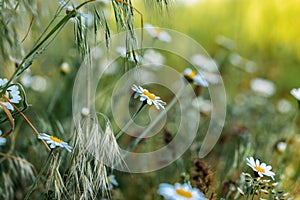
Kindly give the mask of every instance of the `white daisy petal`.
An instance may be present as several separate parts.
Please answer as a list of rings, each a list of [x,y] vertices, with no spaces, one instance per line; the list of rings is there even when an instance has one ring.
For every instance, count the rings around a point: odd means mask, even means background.
[[[147,104],[152,105],[153,101],[151,99],[147,99]]]
[[[5,77],[4,79],[0,78],[0,87],[1,87],[7,84],[8,81]]]
[[[271,177],[274,180],[275,173],[271,171],[272,167],[271,166],[266,164],[267,163],[260,162],[257,158],[255,161],[253,157],[249,157],[251,158],[246,158],[247,164],[247,165],[251,167],[253,171],[257,172],[257,173],[260,177],[267,176]]]
[[[53,149],[57,147],[61,147],[66,149],[66,150],[70,152],[72,151],[72,147],[68,145],[69,144],[65,142],[54,136],[51,136],[47,134],[43,133],[41,133],[38,137],[38,139],[44,140],[47,144],[49,144],[51,149]]]
[[[3,146],[6,142],[6,138],[0,137],[0,142],[0,146]],[[0,129],[0,136],[2,135],[2,131]]]
[[[260,162],[257,158],[255,164],[257,165],[255,166],[260,166]]]
[[[254,78],[256,79],[251,80],[250,84],[251,90],[255,92],[255,93],[260,95],[264,97],[269,97],[273,95],[276,91],[276,87],[274,83],[266,79],[258,78]]]
[[[171,42],[172,38],[170,34],[166,31],[163,30],[158,27],[155,27],[150,24],[145,24],[145,29],[152,38],[157,39],[164,42]]]
[[[297,88],[295,88],[290,91],[291,95],[293,95],[299,102],[300,100],[300,88],[295,89]]]
[[[164,107],[166,104],[165,102],[161,100],[159,96],[154,95],[154,94],[149,92],[148,90],[143,88],[140,86],[133,85],[131,88],[135,92],[134,97],[135,98],[136,98],[140,97],[140,101],[145,102],[149,105],[153,105],[158,109],[160,109],[160,107],[164,109]]]
[[[162,196],[167,200],[188,200],[186,199],[193,200],[207,200],[203,194],[196,188],[192,188],[190,185],[186,184],[180,185],[182,184],[176,183],[175,183],[174,187],[173,185],[162,183],[161,185],[160,183],[157,193]]]
[[[189,68],[186,68],[184,71],[184,77],[188,79],[187,80],[191,82],[192,81],[195,85],[204,87],[208,87],[209,84],[208,83],[204,76],[203,76],[195,71]]]

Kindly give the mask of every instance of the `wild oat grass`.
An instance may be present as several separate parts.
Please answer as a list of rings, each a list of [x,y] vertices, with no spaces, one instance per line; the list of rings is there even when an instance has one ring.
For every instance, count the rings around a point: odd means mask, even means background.
[[[297,0],[285,2],[257,1],[185,1],[145,0],[141,2],[128,0],[94,0],[80,1],[74,0],[60,1],[0,0],[0,177],[0,199],[143,199],[147,200],[166,199],[300,199],[299,132],[300,97],[299,92],[299,43],[296,39],[299,34],[296,21],[300,17]],[[212,150],[203,158],[199,156],[214,113],[218,106],[213,104],[213,88],[224,81],[227,98],[226,120],[220,138]],[[204,46],[211,56],[196,54],[190,55],[188,59],[162,49],[142,48],[146,41],[161,47],[172,45],[176,49],[183,49],[188,53],[191,47],[174,39],[170,29],[175,29],[186,33]],[[165,147],[167,153],[144,161],[143,169],[164,165],[175,157],[174,161],[163,168],[143,173],[129,173],[132,166],[140,167],[138,160],[128,159],[129,151],[136,153],[155,152]],[[136,86],[120,85],[124,90],[122,94],[118,94],[119,102],[125,101],[125,96],[129,95],[128,105],[118,107],[117,113],[113,113],[112,95],[119,81],[132,70],[137,70]],[[120,55],[113,63],[103,63],[108,65],[98,87],[92,86],[92,77],[99,71],[91,71],[95,57]],[[82,96],[73,97],[84,104],[79,113],[73,117],[72,96],[74,80],[84,77],[87,81],[80,88]],[[173,141],[178,135],[182,144],[189,139],[198,117],[199,121],[194,140],[180,157],[176,153],[183,146]],[[132,121],[125,121],[125,127],[120,127],[113,114],[121,115],[127,107]],[[112,35],[122,31],[126,32],[124,42],[114,50]],[[194,97],[189,99],[189,92],[174,94],[172,89],[181,85],[191,88]],[[140,126],[148,125],[146,130],[138,128],[128,136],[125,131],[134,123]],[[178,72],[178,77],[163,72],[163,65],[168,66]],[[99,55],[93,54],[92,49],[102,43],[106,48],[99,50]],[[157,80],[172,81],[172,87],[168,88]],[[177,134],[181,124],[187,125],[183,135]],[[77,76],[83,66],[86,74]],[[143,79],[153,81],[142,85]],[[97,92],[92,100],[92,88]],[[145,28],[140,32],[136,32],[135,28]],[[169,30],[155,26],[165,25]],[[147,138],[157,128],[157,133]]]

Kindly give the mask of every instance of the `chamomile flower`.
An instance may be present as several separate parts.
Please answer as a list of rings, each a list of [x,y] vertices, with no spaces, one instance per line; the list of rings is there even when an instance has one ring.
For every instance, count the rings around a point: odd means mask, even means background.
[[[0,146],[3,146],[6,142],[6,138],[0,137],[0,142]],[[2,135],[2,131],[0,129],[0,136]]]
[[[164,42],[171,42],[172,39],[169,33],[157,27],[155,27],[150,24],[145,24],[145,29],[152,38],[157,39]]]
[[[221,77],[219,74],[206,71],[202,71],[201,73],[205,79],[208,83],[209,84],[213,85],[221,83],[222,78]]]
[[[285,99],[282,99],[278,101],[276,106],[278,111],[283,114],[288,113],[292,110],[292,105],[289,101]]]
[[[291,95],[293,95],[299,102],[300,100],[300,88],[295,89],[297,88],[295,88],[290,91]]]
[[[253,91],[258,94],[265,97],[269,97],[273,95],[275,93],[276,89],[275,84],[272,82],[266,79],[258,78],[254,78],[256,79],[251,80],[250,86],[252,90]]]
[[[134,62],[140,62],[140,60],[141,60],[139,56],[136,52],[137,51],[132,51],[132,50],[128,52],[126,51],[126,47],[125,47],[120,46],[116,48],[116,50],[119,54],[120,52],[121,57],[124,58],[128,58],[129,61]]]
[[[108,179],[108,187],[109,189],[113,189],[114,186],[118,186],[119,185],[115,177],[116,176],[112,174],[107,177]]]
[[[286,149],[287,148],[287,144],[285,140],[281,140],[279,141],[275,144],[275,148],[279,153],[283,153]]]
[[[184,72],[184,76],[188,81],[192,81],[195,85],[204,87],[208,87],[208,83],[205,79],[201,74],[197,74],[196,71],[193,70],[189,68],[186,68]]]
[[[60,67],[60,72],[64,75],[69,74],[71,71],[70,65],[66,62],[63,62]]]
[[[51,136],[47,134],[43,133],[38,136],[38,139],[45,140],[46,142],[46,143],[50,144],[50,148],[53,149],[57,147],[62,147],[66,149],[66,150],[70,152],[72,151],[72,147],[67,144],[67,143],[60,139],[54,136]]]
[[[165,57],[164,59],[163,55],[158,52],[151,49],[147,50],[146,50],[143,57],[143,60],[142,60],[144,64],[151,64],[151,67],[155,69],[159,69],[164,63],[165,61]]]
[[[202,113],[206,115],[210,115],[212,111],[213,107],[212,102],[210,100],[204,99],[202,98],[204,97],[197,97],[193,99],[192,104],[194,107]]]
[[[165,184],[167,183],[162,183],[161,185],[160,183],[157,193],[162,196],[167,200],[206,200],[205,196],[197,188],[193,188],[189,185],[185,183],[185,184],[182,185],[178,183],[175,183],[175,185]]]
[[[244,59],[240,54],[233,52],[235,53],[231,53],[229,56],[229,60],[232,65],[236,67],[241,67],[242,64]]]
[[[213,59],[209,58],[208,57],[201,54],[196,54],[192,56],[191,59],[192,64],[199,67],[205,71],[213,73],[217,73],[218,71],[218,69],[216,63]]]
[[[267,176],[271,177],[274,180],[275,173],[271,171],[272,167],[270,165],[266,165],[266,164],[262,162],[262,164],[257,158],[255,161],[253,157],[249,157],[251,158],[246,158],[247,164],[249,166],[253,169],[253,171],[257,172],[260,177]]]
[[[6,99],[2,97],[2,93],[3,94],[8,98],[11,103],[17,104],[19,103],[21,99],[20,92],[18,86],[14,85],[12,85],[8,87],[5,92],[0,89],[0,94],[1,94],[0,98],[0,102],[8,109],[12,111],[14,110],[14,108]],[[0,88],[5,86],[7,84],[8,80],[6,79],[0,79]]]
[[[146,89],[145,89],[140,86],[133,85],[132,88],[133,91],[135,92],[134,97],[135,99],[139,97],[140,97],[140,101],[145,102],[149,105],[155,104],[153,105],[159,110],[161,107],[163,110],[166,103],[159,98],[161,97],[154,95],[156,94],[151,93]]]

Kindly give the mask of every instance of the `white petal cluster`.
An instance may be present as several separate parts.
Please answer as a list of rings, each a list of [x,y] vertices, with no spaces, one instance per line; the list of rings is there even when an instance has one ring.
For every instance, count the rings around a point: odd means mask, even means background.
[[[145,29],[152,38],[157,39],[164,42],[171,42],[172,38],[168,32],[161,29],[150,24],[145,24]]]
[[[11,103],[18,104],[21,100],[20,92],[18,86],[16,85],[12,85],[8,87],[4,93],[2,90],[2,89],[0,91],[0,93],[5,95],[9,100]],[[12,111],[14,110],[14,107],[2,97],[2,99],[0,96],[0,102],[8,109]],[[8,82],[8,80],[6,79],[1,79],[0,77],[0,88],[1,88],[3,88]]]
[[[251,158],[246,158],[247,164],[247,165],[251,167],[253,171],[257,172],[260,177],[267,176],[271,177],[274,180],[275,173],[271,171],[272,167],[270,165],[266,165],[265,163],[259,161],[257,158],[255,161],[253,157],[249,157]]]
[[[184,72],[184,76],[189,80],[193,81],[194,84],[198,86],[207,87],[208,87],[208,83],[204,77],[200,74],[193,70],[189,68],[186,68]]]
[[[65,142],[58,138],[57,137],[48,135],[48,134],[43,133],[38,136],[38,139],[44,140],[49,144],[51,149],[53,149],[57,147],[61,147],[66,149],[66,150],[70,152],[72,151],[72,147],[68,145],[69,144]]]
[[[159,111],[160,108],[164,109],[164,107],[166,104],[165,102],[161,100],[159,96],[157,96],[140,86],[133,85],[132,88],[133,91],[135,92],[134,97],[135,98],[136,98],[140,97],[140,101],[144,102],[145,100],[149,106],[153,104]]]
[[[157,193],[162,196],[167,200],[207,200],[203,194],[197,188],[193,188],[189,185],[185,183],[185,184],[174,183],[176,184],[174,185],[163,183],[161,185],[160,183]]]

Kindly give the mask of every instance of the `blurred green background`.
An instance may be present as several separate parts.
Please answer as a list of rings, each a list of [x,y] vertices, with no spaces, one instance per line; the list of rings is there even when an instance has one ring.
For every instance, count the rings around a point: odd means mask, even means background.
[[[287,131],[281,127],[291,121],[290,115],[274,117],[276,113],[273,108],[263,105],[252,105],[249,97],[249,107],[245,107],[244,104],[236,105],[234,99],[239,93],[250,92],[249,82],[253,78],[259,77],[269,79],[276,84],[276,93],[270,100],[275,103],[278,99],[285,98],[291,100],[296,107],[296,102],[290,94],[291,87],[300,87],[300,28],[300,0],[203,0],[193,1],[183,0],[170,2],[168,9],[162,9],[146,2],[133,0],[134,6],[143,13],[145,23],[149,23],[158,26],[175,30],[186,34],[198,42],[207,50],[208,54],[220,64],[220,69],[225,85],[229,105],[227,123],[222,138],[208,158],[216,177],[217,187],[221,185],[223,170],[228,169],[228,160],[233,159],[232,155],[236,148],[235,144],[242,144],[243,140],[249,142],[254,140],[236,137],[227,134],[236,122],[246,123],[252,135],[245,135],[254,138],[262,133],[266,135],[255,139],[259,148],[255,149],[258,155],[264,155],[266,162],[271,160],[272,147],[277,140],[284,136]],[[34,116],[33,121],[43,130],[49,130],[48,121],[55,125],[56,129],[62,132],[61,123],[67,133],[70,129],[70,124],[72,117],[72,88],[77,69],[81,66],[81,59],[74,43],[73,24],[69,23],[57,38],[42,55],[38,57],[31,67],[31,73],[45,78],[47,82],[47,90],[39,92],[27,90],[29,102],[34,106],[25,113]],[[187,152],[183,157],[185,161],[180,160],[168,167],[157,172],[141,175],[130,175],[119,173],[117,177],[120,183],[122,191],[127,200],[136,197],[138,190],[141,199],[155,199],[158,184],[162,182],[172,183],[178,180],[181,172],[191,167],[191,152]],[[35,24],[24,44],[29,49],[39,34],[50,20],[54,10],[58,5],[55,1],[37,2],[39,8],[40,23]],[[234,66],[229,60],[231,54],[237,54],[244,58],[253,62],[257,66],[257,70],[252,73],[245,72]],[[103,4],[106,15],[110,22],[112,34],[117,32],[114,16],[111,7]],[[217,44],[217,39],[221,36],[228,38],[234,46],[231,50]],[[63,61],[69,63],[71,70],[69,74],[63,75],[60,70]],[[190,66],[178,66],[176,61],[168,60],[169,65],[181,69]],[[292,186],[293,180],[286,186],[297,194],[298,186]],[[18,141],[18,145],[23,146],[23,151],[30,151],[23,141]],[[140,27],[140,16],[136,13],[135,27]],[[295,159],[294,166],[299,175],[300,169]],[[278,135],[274,137],[269,137],[272,131]],[[233,137],[238,139],[225,142],[228,138],[232,139]],[[264,147],[264,141],[272,141]],[[35,138],[31,138],[31,143],[36,143]],[[50,119],[44,120],[47,115],[51,116]],[[30,16],[24,19],[28,23]],[[235,109],[239,110],[238,114],[234,113]],[[232,176],[236,178],[239,171]],[[140,186],[146,182],[148,186]],[[104,35],[98,36],[104,40]],[[27,158],[32,161],[37,158]],[[10,74],[9,69],[5,74]]]
[[[136,8],[140,10],[144,16],[144,22],[165,28],[169,28],[186,34],[197,41],[207,50],[211,57],[217,59],[221,56],[227,56],[231,53],[236,53],[243,57],[256,63],[257,69],[254,73],[246,75],[241,72],[236,72],[228,62],[221,70],[227,91],[234,94],[241,90],[235,90],[239,83],[245,90],[249,89],[249,79],[256,77],[260,77],[269,79],[273,81],[277,87],[276,97],[290,97],[289,92],[291,87],[296,87],[300,85],[300,80],[298,77],[300,73],[299,61],[300,61],[299,19],[300,15],[300,4],[299,0],[290,0],[286,1],[272,0],[261,1],[257,0],[214,0],[182,1],[170,1],[168,9],[161,9],[146,2],[133,2]],[[81,61],[75,47],[72,22],[62,32],[57,39],[50,47],[33,65],[32,69],[39,71],[50,78],[58,76],[60,66],[63,62],[67,62],[71,64],[71,68],[74,72],[79,66]],[[227,51],[220,47],[216,42],[218,36],[224,36],[232,40],[235,46],[233,50]],[[106,5],[107,10],[107,17],[110,21],[110,26],[112,34],[117,32],[114,16],[111,8]],[[45,25],[49,20],[49,12],[41,12],[42,21]],[[140,16],[136,13],[136,18],[135,23],[136,27],[140,27]],[[37,35],[35,33],[29,35],[28,46]],[[53,9],[57,7],[57,5],[47,2],[48,6]],[[53,90],[58,89],[54,82],[49,89]],[[182,69],[188,66],[177,66]]]

